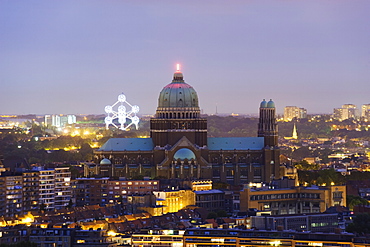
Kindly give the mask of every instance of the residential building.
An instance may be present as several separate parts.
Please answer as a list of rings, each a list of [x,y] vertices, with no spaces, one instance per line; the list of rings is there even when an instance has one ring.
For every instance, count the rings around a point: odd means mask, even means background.
[[[368,246],[367,244],[354,243],[352,239],[355,235],[347,233],[336,234],[318,233],[287,231],[276,231],[256,230],[226,229],[194,228],[190,228],[185,231],[183,245],[184,247],[205,246],[238,246],[242,247],[253,246],[290,246],[294,247],[331,246],[341,247]]]
[[[59,115],[45,115],[44,118],[44,124],[45,126],[64,127],[68,124],[70,124],[68,125],[74,124],[78,121],[76,121],[76,116],[74,115],[65,115],[61,114]]]
[[[54,188],[55,192],[54,207],[56,209],[60,209],[64,208],[70,204],[72,203],[72,199],[71,180],[71,173],[69,169],[69,167],[57,167],[56,169],[55,167],[54,178],[54,182],[55,186]]]
[[[45,170],[40,170],[39,173],[39,199],[40,209],[49,210],[54,210],[55,208],[54,204],[55,202],[55,184],[54,173],[55,173],[54,169],[49,169]]]
[[[303,108],[300,108],[296,106],[286,106],[284,109],[284,121],[291,121],[294,119],[303,119],[307,118],[307,110]]]
[[[213,212],[217,212],[221,210],[225,210],[225,192],[224,192],[220,190],[212,189],[213,190],[209,190],[195,191],[196,199],[196,206],[202,207],[207,209],[208,211]]]
[[[160,187],[159,186],[159,180],[117,180],[106,178],[78,178],[72,181],[73,187],[73,192],[76,202],[75,202],[77,206],[100,204],[100,205],[104,205],[108,203],[122,203],[126,204],[128,201],[128,195],[145,195],[152,194],[153,191],[158,191]]]
[[[40,209],[39,200],[39,171],[27,171],[22,173],[23,179],[23,210],[24,212],[28,212],[34,210],[38,210]]]
[[[79,178],[73,181],[73,187],[72,185],[74,197],[76,201],[75,204],[76,206],[93,205],[97,204],[104,205],[108,203],[108,182],[109,178]]]
[[[241,211],[247,212],[251,207],[261,211],[271,211],[272,215],[291,214],[320,213],[332,206],[346,206],[346,186],[334,186],[325,186],[320,187],[316,186],[310,187],[300,187],[273,189],[268,187],[254,188],[247,186],[240,192],[240,205]]]
[[[312,214],[290,215],[281,215],[255,216],[251,216],[251,221],[252,229],[261,230],[289,230],[302,231],[321,232],[334,233],[339,226],[338,214],[330,214],[323,213],[319,214]]]
[[[152,193],[156,196],[156,206],[164,206],[163,212],[164,214],[174,212],[176,212],[190,205],[195,205],[195,194],[193,191],[189,190],[170,190],[166,191],[156,191]]]
[[[63,228],[33,228],[30,230],[29,241],[35,244],[36,242],[37,246],[44,247],[56,246],[61,247],[71,247],[72,245],[73,235],[75,231],[75,229]]]
[[[369,121],[370,119],[370,104],[365,104],[363,105],[362,106],[361,116],[365,121]]]
[[[2,174],[0,177],[0,215],[7,217],[12,217],[20,215],[23,213],[23,179],[22,175],[6,174]]]
[[[341,108],[335,108],[334,111],[333,118],[342,121],[348,119],[357,119],[358,117],[358,111],[356,105],[352,104],[345,104],[341,106],[343,107]]]

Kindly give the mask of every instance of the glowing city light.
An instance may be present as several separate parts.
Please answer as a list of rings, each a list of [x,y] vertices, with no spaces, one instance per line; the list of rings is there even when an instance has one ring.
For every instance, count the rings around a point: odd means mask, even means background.
[[[135,125],[136,129],[138,129],[139,118],[138,118],[136,114],[138,113],[140,109],[139,106],[128,103],[124,94],[120,94],[117,101],[112,105],[107,105],[105,108],[105,112],[107,113],[107,117],[105,119],[106,128],[108,129],[110,125],[114,125],[113,126],[122,130],[127,130],[131,125]],[[131,123],[125,126],[127,119],[131,119]],[[114,119],[118,119],[119,126],[114,123]],[[116,105],[118,105],[118,107],[117,111],[113,110]],[[125,103],[128,107],[124,106]],[[128,110],[127,108],[132,108]]]
[[[118,234],[117,233],[111,230],[107,232],[107,235],[113,237],[114,237]]]

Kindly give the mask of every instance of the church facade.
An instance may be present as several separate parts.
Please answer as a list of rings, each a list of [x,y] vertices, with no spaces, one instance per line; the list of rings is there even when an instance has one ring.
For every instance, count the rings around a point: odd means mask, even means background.
[[[95,161],[100,162],[99,167],[90,168],[104,176],[132,178],[139,175],[144,177],[191,180],[196,179],[211,179],[215,182],[223,182],[236,185],[253,182],[269,182],[273,179],[279,178],[279,155],[277,126],[275,116],[275,105],[273,101],[267,102],[263,100],[260,105],[260,113],[257,137],[235,137],[231,138],[215,137],[207,137],[207,120],[201,117],[198,96],[194,88],[184,81],[183,75],[180,71],[176,71],[171,83],[164,87],[160,93],[155,117],[150,120],[150,138],[110,138],[99,150],[95,151]],[[86,174],[94,173],[87,168]]]

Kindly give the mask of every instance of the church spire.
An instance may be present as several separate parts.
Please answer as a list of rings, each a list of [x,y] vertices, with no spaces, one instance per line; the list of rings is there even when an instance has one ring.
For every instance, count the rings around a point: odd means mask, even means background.
[[[298,137],[296,125],[294,122],[292,137],[292,139],[298,139]]]

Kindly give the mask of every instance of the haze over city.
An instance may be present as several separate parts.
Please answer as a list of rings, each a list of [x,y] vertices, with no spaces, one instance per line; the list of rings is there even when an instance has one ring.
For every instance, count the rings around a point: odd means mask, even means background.
[[[171,81],[177,62],[181,64],[185,81],[195,88],[200,98],[200,105],[204,113],[213,114],[217,108],[219,113],[257,113],[260,100],[272,98],[276,103],[278,113],[282,113],[285,106],[294,105],[306,108],[309,113],[332,113],[333,109],[347,103],[359,105],[370,103],[369,93],[370,89],[370,29],[370,1],[158,1],[2,1],[0,3],[0,82],[2,86],[0,114],[37,114],[58,113],[71,114],[84,113],[104,114],[104,106],[114,103],[121,92],[125,93],[129,102],[140,106],[140,113],[154,114],[160,90]]]

